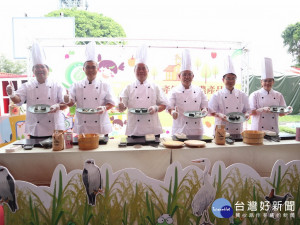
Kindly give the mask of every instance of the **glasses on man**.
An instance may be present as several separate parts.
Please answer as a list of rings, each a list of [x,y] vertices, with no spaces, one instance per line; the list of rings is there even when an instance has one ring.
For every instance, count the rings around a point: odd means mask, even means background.
[[[236,79],[236,77],[233,78],[225,77],[225,80],[230,81],[235,81]]]
[[[187,73],[183,73],[182,76],[185,77],[192,77],[193,75],[193,74],[189,72]]]

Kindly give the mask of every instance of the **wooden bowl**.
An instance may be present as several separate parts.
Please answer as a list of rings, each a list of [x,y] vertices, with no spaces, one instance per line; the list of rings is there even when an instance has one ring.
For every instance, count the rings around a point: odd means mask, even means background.
[[[78,137],[78,145],[80,150],[90,150],[98,148],[99,144],[99,134],[79,134]]]
[[[265,132],[261,131],[251,130],[245,130],[247,131],[243,131],[242,134],[243,138],[243,142],[247,144],[256,145],[263,144],[263,140],[265,135]]]

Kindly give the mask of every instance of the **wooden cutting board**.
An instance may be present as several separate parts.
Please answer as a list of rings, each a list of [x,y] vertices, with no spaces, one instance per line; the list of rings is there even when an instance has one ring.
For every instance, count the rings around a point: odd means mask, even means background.
[[[206,146],[206,142],[198,140],[186,140],[188,141],[184,141],[184,144],[189,147],[204,147]]]
[[[179,141],[175,141],[169,140],[171,141],[166,141],[161,143],[166,147],[172,148],[176,148],[184,146],[184,142]]]

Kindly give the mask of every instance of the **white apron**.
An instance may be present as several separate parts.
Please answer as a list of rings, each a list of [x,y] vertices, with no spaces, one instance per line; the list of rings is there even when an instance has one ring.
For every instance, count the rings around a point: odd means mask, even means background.
[[[50,136],[53,134],[53,130],[65,130],[64,117],[61,110],[59,110],[55,113],[37,114],[30,113],[27,107],[38,104],[43,104],[52,105],[58,103],[60,103],[58,95],[62,96],[62,93],[58,93],[63,90],[57,86],[57,84],[47,79],[45,83],[40,84],[35,80],[29,83],[27,87],[27,91],[26,96],[27,106],[25,128],[25,133],[34,136]]]
[[[277,134],[279,133],[278,122],[278,118],[279,114],[275,113],[261,113],[252,117],[252,121],[251,128],[253,130],[268,130],[276,132]],[[250,98],[251,101],[255,101],[256,109],[263,108],[261,107],[278,106],[286,106],[285,101],[284,103],[280,103],[282,95],[278,92],[274,92],[272,89],[269,93],[263,89],[259,90],[255,93],[255,98]]]
[[[220,114],[221,113],[225,115],[232,112],[243,112],[244,106],[243,100],[241,95],[240,97],[240,91],[232,91],[232,93],[226,89],[221,90],[223,93],[218,95],[218,102],[220,110]],[[243,123],[236,124],[227,122],[224,121],[219,118],[215,118],[215,125],[225,125],[225,129],[227,133],[234,134],[241,134],[241,133],[243,129]]]
[[[136,136],[143,136],[148,134],[152,134],[156,135],[162,133],[162,129],[157,112],[152,115],[149,114],[139,115],[128,112],[128,123],[126,127],[126,131],[125,134],[129,136],[135,135]],[[133,87],[129,90],[131,90],[129,95],[128,104],[128,109],[133,108],[148,108],[151,106],[156,105],[156,101],[157,97],[154,88],[148,82],[147,84],[134,86],[136,85],[132,83]]]
[[[103,84],[100,80],[96,79],[90,84],[87,80],[82,81],[79,85],[76,86],[76,102],[77,108],[91,108],[95,109],[99,106],[105,106],[105,99],[107,92],[103,90]],[[85,133],[90,133],[107,134],[112,131],[112,127],[111,123],[109,119],[108,112],[106,111],[102,114],[84,114],[76,112],[75,119],[74,132],[78,134]]]
[[[190,89],[186,89],[180,93],[175,93],[176,97],[176,102],[175,104],[179,113],[177,120],[173,120],[172,133],[174,134],[179,133],[183,133],[187,135],[202,135],[203,133],[203,127],[202,123],[201,118],[196,119],[190,118],[184,116],[184,112],[191,111],[200,111],[201,109],[201,97],[200,92],[191,88]]]

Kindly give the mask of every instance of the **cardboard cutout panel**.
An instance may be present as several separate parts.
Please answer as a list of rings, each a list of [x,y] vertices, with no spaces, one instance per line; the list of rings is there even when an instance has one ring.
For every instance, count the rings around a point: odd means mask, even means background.
[[[181,225],[194,224],[296,224],[299,217],[300,179],[300,160],[292,161],[286,164],[279,159],[274,165],[270,177],[260,177],[258,173],[250,167],[242,163],[233,164],[226,168],[222,160],[214,163],[210,173],[210,160],[203,158],[194,160],[189,166],[183,168],[179,162],[172,163],[168,168],[163,181],[150,178],[141,171],[134,168],[129,168],[113,172],[109,164],[95,165],[93,159],[86,160],[83,164],[83,170],[74,170],[68,173],[63,165],[58,165],[54,171],[50,187],[37,186],[21,181],[14,181],[15,187],[15,208],[10,206],[8,195],[14,196],[9,190],[1,185],[0,192],[1,200],[4,210],[5,224],[156,224],[176,224]],[[8,172],[7,168],[1,167],[0,177],[2,184],[9,184],[7,176]]]

